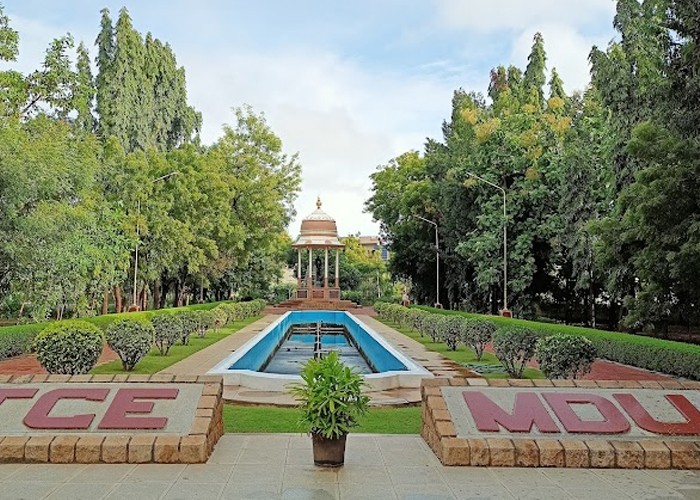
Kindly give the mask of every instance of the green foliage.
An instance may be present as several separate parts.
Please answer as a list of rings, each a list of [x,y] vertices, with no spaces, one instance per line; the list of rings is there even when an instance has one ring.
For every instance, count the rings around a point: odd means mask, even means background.
[[[101,133],[106,137],[110,135],[116,137],[123,148],[128,152],[154,147],[160,150],[171,150],[185,143],[192,142],[201,126],[201,115],[187,104],[185,74],[184,69],[177,66],[176,58],[170,47],[148,34],[145,39],[134,28],[127,8],[122,8],[113,29],[107,8],[102,11],[102,29],[97,38],[99,75],[96,82]]]
[[[180,324],[180,328],[179,339],[182,345],[188,345],[190,336],[197,331],[199,324],[198,313],[195,311],[181,311],[176,314]]]
[[[196,331],[198,337],[202,338],[206,336],[207,331],[213,327],[215,322],[216,316],[212,311],[196,311],[197,326]]]
[[[665,335],[671,325],[700,326],[698,275],[700,261],[697,196],[700,165],[698,114],[700,70],[697,2],[689,0],[618,0],[614,23],[619,36],[604,49],[591,49],[592,83],[585,93],[568,95],[556,69],[551,72],[548,101],[543,97],[547,57],[541,33],[535,35],[526,69],[499,67],[490,71],[489,103],[477,92],[454,91],[451,115],[439,140],[428,139],[423,153],[409,152],[392,159],[372,175],[372,195],[365,205],[392,244],[391,270],[394,278],[412,282],[411,294],[420,303],[432,303],[437,293],[431,229],[418,221],[416,215],[436,221],[440,238],[441,294],[449,308],[495,313],[504,305],[493,299],[503,295],[502,255],[507,252],[509,304],[518,317],[549,316],[558,321],[643,330]],[[508,235],[507,249],[502,246],[504,225]],[[506,192],[505,215],[501,190]]]
[[[120,319],[110,324],[107,328],[105,333],[105,337],[110,348],[116,352],[121,360],[122,366],[125,371],[131,371],[135,366],[149,351],[153,345],[154,339],[154,328],[152,324],[146,320],[130,319]]]
[[[301,419],[302,425],[308,433],[321,435],[326,438],[337,438],[348,434],[350,430],[358,425],[360,418],[367,414],[369,398],[361,393],[364,383],[362,376],[340,362],[337,353],[333,352],[321,359],[310,359],[304,366],[301,372],[302,383],[290,385],[290,391],[298,401],[302,414]]]
[[[585,337],[571,335],[569,336],[551,336],[538,339],[535,355],[541,371],[550,379],[573,379],[581,377],[590,371],[593,362],[597,355],[593,343]]]
[[[477,360],[475,352],[470,347],[463,345],[458,345],[457,349],[453,351],[443,342],[439,341],[435,342],[416,331],[408,328],[402,328],[385,316],[379,318],[389,326],[396,329],[400,332],[423,345],[430,351],[436,352],[449,359],[461,365],[471,369],[478,367],[480,373],[489,378],[502,378],[507,377],[503,367],[494,354],[483,352],[481,360]],[[532,368],[526,368],[523,375],[527,378],[544,378],[539,370]],[[426,317],[431,319],[442,314],[427,314]]]
[[[462,341],[473,349],[476,355],[476,359],[480,362],[487,344],[492,341],[494,335],[497,329],[496,325],[492,322],[487,320],[465,320],[468,321]]]
[[[51,324],[37,335],[33,343],[33,348],[42,367],[50,373],[75,375],[89,372],[95,365],[102,351],[103,345],[103,336],[99,328],[86,322],[77,320]]]
[[[444,315],[463,315],[470,318],[488,319],[500,327],[512,327],[528,329],[541,337],[552,335],[581,335],[592,341],[599,357],[608,360],[670,375],[700,380],[700,346],[697,345],[617,332],[612,332],[552,323],[546,323],[492,316],[488,316],[440,310],[421,306],[421,309]]]
[[[126,302],[138,296],[141,309],[164,308],[167,300],[177,307],[189,302],[265,296],[283,271],[289,240],[286,230],[300,182],[300,167],[296,155],[287,155],[265,119],[248,108],[236,109],[234,122],[212,147],[200,147],[197,136],[202,117],[187,103],[185,74],[168,43],[137,33],[125,8],[113,25],[108,9],[103,10],[97,42],[97,74],[92,74],[86,43],[79,43],[74,57],[74,41],[69,35],[52,41],[40,68],[25,75],[11,69],[0,73],[0,302],[19,307],[1,308],[38,322],[49,317],[87,317],[107,312],[112,304],[121,313]],[[17,57],[18,35],[0,8],[0,59],[12,61]],[[135,248],[139,249],[138,274],[135,268]]]
[[[0,336],[0,360],[2,360],[24,354],[28,352],[37,333],[36,329],[26,332],[19,331],[3,332]]]
[[[224,309],[217,307],[210,310],[212,314],[212,327],[216,333],[217,330],[226,326],[228,322],[228,316]]]
[[[167,355],[171,348],[180,337],[182,329],[182,323],[179,315],[170,313],[160,313],[151,317],[150,320],[154,328],[154,342],[161,355]]]
[[[539,338],[536,333],[531,330],[524,328],[523,327],[501,327],[495,333],[493,339],[493,347],[497,357],[504,366],[509,375],[515,378],[521,378],[528,363],[534,356],[537,344]]]
[[[463,341],[469,328],[469,320],[457,316],[447,317],[447,319],[442,324],[442,330],[440,333],[440,338],[448,347],[452,351],[456,350],[459,343]]]

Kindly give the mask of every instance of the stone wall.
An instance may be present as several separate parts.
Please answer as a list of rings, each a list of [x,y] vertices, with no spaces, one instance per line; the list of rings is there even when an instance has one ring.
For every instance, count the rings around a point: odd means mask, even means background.
[[[564,439],[555,439],[523,432],[523,437],[515,437],[510,433],[503,437],[459,436],[443,393],[443,388],[457,386],[490,388],[494,387],[545,388],[571,388],[645,390],[696,391],[700,389],[700,382],[690,381],[659,381],[523,380],[439,378],[424,380],[421,388],[422,404],[422,437],[444,465],[455,466],[552,467],[599,468],[700,469],[700,436],[665,436],[657,438],[627,439],[623,436],[613,436],[594,439],[569,435]]]
[[[0,383],[4,389],[21,387],[44,388],[57,384],[74,386],[78,388],[93,387],[115,388],[116,384],[120,386],[155,388],[164,386],[175,387],[193,384],[201,387],[201,393],[191,416],[185,415],[191,425],[189,432],[177,434],[157,431],[124,430],[117,433],[94,432],[38,431],[27,428],[25,432],[2,436],[4,430],[0,427],[0,463],[202,463],[206,462],[219,438],[223,435],[223,402],[222,398],[223,386],[221,377],[210,376],[136,375],[0,375]]]

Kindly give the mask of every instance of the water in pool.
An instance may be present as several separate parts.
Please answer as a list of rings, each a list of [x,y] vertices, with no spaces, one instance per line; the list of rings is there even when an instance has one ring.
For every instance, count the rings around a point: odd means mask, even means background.
[[[360,373],[367,374],[375,372],[362,354],[353,343],[343,327],[335,325],[322,325],[294,325],[289,329],[280,345],[261,371],[266,373],[287,374],[299,374],[303,363],[314,356],[314,353],[318,351],[323,354],[333,351],[337,352],[341,361],[346,365],[351,367]]]

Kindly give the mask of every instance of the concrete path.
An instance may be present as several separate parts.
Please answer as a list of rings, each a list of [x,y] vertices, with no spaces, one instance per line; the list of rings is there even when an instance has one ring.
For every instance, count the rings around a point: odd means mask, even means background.
[[[351,434],[348,439],[345,466],[337,471],[313,467],[310,438],[300,435],[278,434],[228,434],[221,439],[208,463],[200,465],[30,465],[8,464],[0,465],[0,498],[5,500],[28,499],[125,499],[259,499],[424,499],[429,500],[480,498],[505,499],[611,499],[700,498],[700,474],[688,471],[460,468],[441,466],[420,437]]]
[[[204,375],[212,368],[232,352],[236,350],[278,318],[280,316],[268,314],[261,319],[252,323],[229,335],[223,339],[208,347],[197,352],[181,361],[166,368],[158,373],[182,375]]]

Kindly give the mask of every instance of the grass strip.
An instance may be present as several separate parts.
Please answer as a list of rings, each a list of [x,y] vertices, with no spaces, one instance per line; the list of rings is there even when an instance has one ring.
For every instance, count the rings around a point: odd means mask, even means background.
[[[224,405],[224,432],[235,433],[301,433],[305,431],[299,427],[300,410],[293,408],[229,405]],[[398,408],[371,408],[367,416],[362,419],[358,428],[354,429],[353,432],[378,434],[419,434],[421,429],[421,407],[400,407]]]

